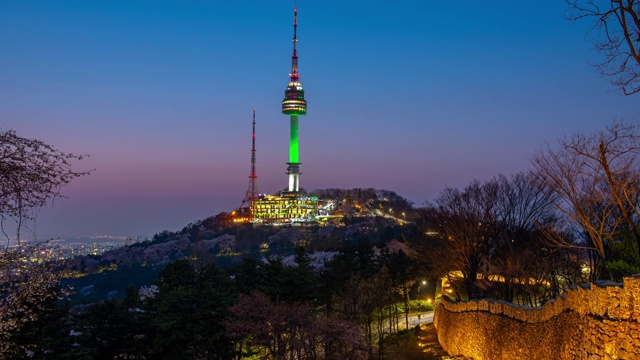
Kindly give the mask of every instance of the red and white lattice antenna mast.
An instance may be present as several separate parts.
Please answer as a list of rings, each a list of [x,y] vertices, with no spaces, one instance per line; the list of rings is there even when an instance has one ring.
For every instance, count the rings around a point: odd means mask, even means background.
[[[256,169],[256,129],[255,131],[256,123],[256,111],[254,108],[253,113],[252,143],[251,158],[251,171],[249,177],[249,184],[243,201],[240,209],[248,209],[250,214],[253,215],[252,206],[253,202],[258,199],[258,191]]]

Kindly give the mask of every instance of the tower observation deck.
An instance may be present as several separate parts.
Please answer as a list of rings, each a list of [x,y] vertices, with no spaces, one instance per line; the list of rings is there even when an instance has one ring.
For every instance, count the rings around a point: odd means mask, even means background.
[[[306,115],[307,102],[304,98],[304,91],[300,82],[298,70],[297,41],[297,8],[294,6],[294,24],[293,51],[290,78],[285,94],[285,98],[282,102],[282,113],[290,116],[290,143],[289,160],[287,170],[289,181],[288,192],[293,193],[299,192],[299,181],[300,169],[298,139],[298,119],[300,115]]]

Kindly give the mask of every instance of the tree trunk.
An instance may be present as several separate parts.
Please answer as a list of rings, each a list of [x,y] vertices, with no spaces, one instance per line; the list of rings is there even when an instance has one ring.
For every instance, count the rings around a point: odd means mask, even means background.
[[[405,319],[406,327],[408,330],[409,326],[408,315],[410,311],[410,307],[409,309],[410,304],[408,294],[408,290],[406,284],[401,285],[403,289],[403,293],[405,308],[404,307],[405,313]]]

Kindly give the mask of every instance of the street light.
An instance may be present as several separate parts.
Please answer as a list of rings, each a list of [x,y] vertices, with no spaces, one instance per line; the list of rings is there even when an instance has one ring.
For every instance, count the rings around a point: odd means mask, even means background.
[[[426,288],[427,282],[426,280],[422,280],[420,283],[420,286],[418,287],[418,291],[420,295],[419,298],[420,302],[418,303],[421,303],[422,299],[425,299],[422,296],[423,292],[426,292],[427,294],[425,295],[428,295],[428,292]]]

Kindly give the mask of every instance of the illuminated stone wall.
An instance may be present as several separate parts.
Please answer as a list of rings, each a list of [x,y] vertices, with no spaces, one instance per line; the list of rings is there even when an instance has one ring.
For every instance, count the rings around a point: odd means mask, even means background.
[[[443,299],[442,303],[436,310],[434,321],[440,344],[451,355],[462,355],[476,359],[640,359],[640,275],[623,279],[623,284],[607,283],[593,284],[569,290],[565,295],[548,303],[543,307],[534,309],[499,301],[486,300],[458,302]]]

